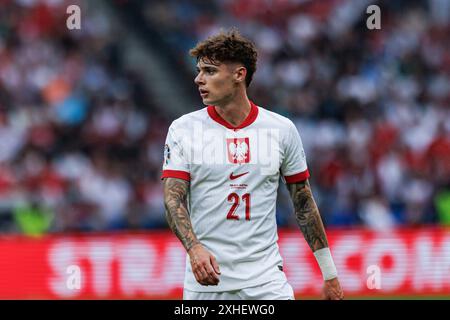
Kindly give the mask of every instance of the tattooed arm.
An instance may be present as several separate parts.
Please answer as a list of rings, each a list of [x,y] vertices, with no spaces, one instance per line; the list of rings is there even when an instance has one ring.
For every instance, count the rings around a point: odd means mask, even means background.
[[[166,213],[166,218],[171,229],[181,242],[187,251],[188,251],[196,244],[200,243],[194,233],[191,223],[187,207],[187,198],[189,186],[189,182],[181,179],[173,178],[166,178],[164,181],[164,201]]]
[[[215,258],[212,254],[201,245],[194,232],[187,207],[187,199],[189,187],[189,182],[181,179],[173,178],[164,178],[164,201],[166,212],[166,218],[171,229],[182,243],[189,255],[192,269],[197,281],[203,285],[217,285],[219,281],[218,275],[220,274],[219,267]]]
[[[325,268],[329,268],[331,263],[332,267],[334,267],[331,256],[331,254],[325,257],[328,259],[323,262],[323,253],[327,254],[328,250],[328,242],[325,231],[319,211],[312,194],[311,188],[308,180],[287,185],[293,202],[297,222],[303,234],[306,241],[311,249],[314,253],[320,265],[321,261],[324,266],[321,266],[322,273]],[[343,299],[343,292],[336,276],[334,276],[325,281],[324,287],[322,293],[324,299]]]
[[[328,243],[325,231],[319,211],[312,194],[311,188],[308,180],[305,181],[287,185],[293,202],[297,222],[304,236],[306,241],[313,252],[323,248],[328,247]]]

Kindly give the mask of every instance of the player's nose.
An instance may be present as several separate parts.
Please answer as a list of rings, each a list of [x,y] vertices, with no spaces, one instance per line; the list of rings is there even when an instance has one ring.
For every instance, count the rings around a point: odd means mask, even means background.
[[[195,77],[194,81],[196,85],[200,85],[205,83],[204,80],[203,75],[202,77],[202,73],[200,73]]]

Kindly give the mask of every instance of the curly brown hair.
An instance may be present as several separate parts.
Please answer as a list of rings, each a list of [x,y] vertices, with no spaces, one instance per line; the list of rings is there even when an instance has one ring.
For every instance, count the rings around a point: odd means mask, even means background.
[[[247,70],[246,79],[246,86],[248,87],[252,81],[253,75],[256,70],[257,54],[255,46],[252,42],[241,35],[237,29],[233,28],[226,32],[222,31],[215,35],[211,36],[205,40],[200,42],[188,52],[199,61],[199,60],[205,58],[215,64],[226,62],[242,63]]]

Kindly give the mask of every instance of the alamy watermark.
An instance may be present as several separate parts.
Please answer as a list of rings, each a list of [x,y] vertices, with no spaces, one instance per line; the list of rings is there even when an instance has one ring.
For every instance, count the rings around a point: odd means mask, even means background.
[[[215,129],[205,128],[201,122],[197,122],[193,124],[192,130],[181,128],[176,128],[176,137],[174,132],[169,132],[169,138],[164,150],[164,164],[183,165],[183,164],[196,165],[205,164],[212,165],[235,164],[258,164],[261,172],[260,173],[264,175],[270,175],[277,171],[280,165],[280,161],[283,147],[280,129],[272,128],[250,129],[245,131],[243,134],[229,130],[225,132],[219,129]],[[301,157],[305,157],[304,153],[299,151]]]
[[[66,274],[68,274],[68,276],[66,280],[66,285],[67,289],[72,290],[81,290],[81,280],[82,282],[81,275],[81,268],[77,265],[69,265],[66,270]]]
[[[369,30],[380,29],[381,29],[381,10],[379,6],[375,5],[371,5],[367,7],[366,13],[371,15],[367,18],[366,23],[366,25]]]
[[[77,5],[69,5],[66,10],[66,13],[70,15],[68,17],[66,20],[66,25],[69,30],[80,30],[81,28],[81,10],[79,6]]]
[[[366,272],[368,276],[366,283],[368,289],[372,290],[377,289],[381,289],[381,270],[379,266],[377,265],[371,265],[367,267]]]

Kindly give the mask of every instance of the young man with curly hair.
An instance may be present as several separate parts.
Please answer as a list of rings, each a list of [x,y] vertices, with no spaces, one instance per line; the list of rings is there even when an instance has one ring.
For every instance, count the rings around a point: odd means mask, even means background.
[[[187,258],[184,288],[184,299],[265,299],[294,299],[294,293],[283,271],[283,262],[279,252],[275,208],[280,174],[290,191],[298,224],[309,246],[314,253],[324,278],[323,297],[327,299],[343,299],[343,293],[337,277],[337,272],[330,252],[324,227],[308,181],[309,174],[300,136],[292,121],[253,103],[247,96],[247,89],[256,70],[257,52],[254,45],[233,29],[227,32],[222,32],[199,43],[189,53],[197,59],[198,76],[194,79],[206,108],[182,116],[171,124],[166,140],[163,170],[164,198],[168,223],[187,251]]]

